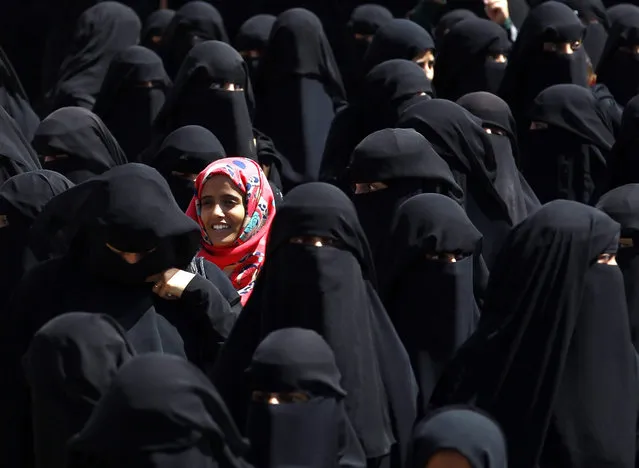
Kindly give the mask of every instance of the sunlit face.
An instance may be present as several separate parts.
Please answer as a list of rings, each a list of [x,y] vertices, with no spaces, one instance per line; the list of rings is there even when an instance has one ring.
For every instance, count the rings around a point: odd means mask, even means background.
[[[415,62],[423,68],[428,79],[432,80],[434,76],[434,69],[435,59],[434,54],[432,50],[427,50],[425,53],[417,57],[413,61]]]
[[[266,403],[270,405],[277,405],[291,403],[301,403],[309,401],[309,395],[303,392],[270,392],[254,391],[252,394],[252,401],[259,403]]]
[[[598,256],[597,261],[598,264],[604,264],[612,266],[617,266],[616,256],[615,254],[607,253],[603,253]]]
[[[472,468],[468,460],[458,452],[450,450],[445,450],[437,453],[432,457],[430,459],[424,468]]]
[[[555,52],[561,54],[568,55],[572,55],[581,47],[582,41],[575,41],[573,42],[563,42],[559,43],[551,42],[545,42],[543,45],[543,50],[547,52]]]
[[[115,253],[123,259],[126,263],[131,264],[135,264],[139,262],[146,256],[156,250],[155,248],[149,250],[144,252],[127,252],[120,250],[106,242],[106,245],[111,251]]]
[[[214,246],[226,246],[234,242],[240,234],[245,222],[246,212],[243,194],[227,175],[214,175],[202,187],[200,202],[201,210],[200,216],[208,237]]]
[[[355,183],[355,194],[362,194],[369,193],[381,190],[388,188],[388,185],[383,182],[374,182],[370,183]]]

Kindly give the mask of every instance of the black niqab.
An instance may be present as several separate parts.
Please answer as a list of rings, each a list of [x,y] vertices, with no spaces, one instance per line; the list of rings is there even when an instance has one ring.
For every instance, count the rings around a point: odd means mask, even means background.
[[[393,19],[378,29],[373,38],[364,58],[364,69],[367,73],[376,66],[388,60],[395,59],[415,60],[429,50],[434,51],[435,47],[435,43],[429,33],[422,27],[416,23],[406,19]]]
[[[607,159],[614,141],[614,137],[594,96],[589,90],[576,85],[564,84],[550,87],[540,93],[534,101],[529,115],[532,122],[546,124],[547,128],[528,129],[523,148],[522,166],[524,174],[542,203],[559,198],[573,200],[588,204],[594,204],[605,191],[608,184],[607,169]]]
[[[506,437],[496,422],[489,417],[470,407],[457,406],[443,408],[435,412],[419,423],[415,429],[411,443],[409,468],[423,468],[428,465],[430,459],[440,451],[454,451],[466,458],[471,468],[508,468],[508,456],[506,448]]]
[[[469,19],[478,19],[478,16],[473,12],[466,9],[460,8],[448,12],[441,16],[435,28],[435,36],[436,44],[439,45],[454,26],[460,22]]]
[[[557,200],[547,204],[515,228],[509,236],[491,275],[478,331],[462,348],[438,385],[432,403],[437,406],[474,400],[476,406],[489,412],[500,424],[508,436],[508,452],[511,465],[523,468],[542,466],[586,467],[603,465],[625,468],[634,467],[637,412],[637,358],[631,339],[621,271],[617,266],[596,263],[602,253],[614,255],[619,241],[619,225],[601,211],[573,201]]]
[[[282,13],[274,24],[268,44],[261,61],[256,88],[257,105],[256,127],[271,137],[276,147],[288,161],[298,177],[308,181],[318,181],[321,162],[329,130],[336,111],[347,102],[340,72],[320,20],[308,10],[297,8]]]
[[[106,315],[72,312],[55,318],[46,324],[35,334],[24,359],[25,372],[30,388],[32,409],[35,462],[37,468],[65,468],[66,464],[68,440],[83,428],[95,406],[106,391],[119,368],[134,356],[135,352],[126,337],[125,332],[115,319]]]
[[[30,141],[39,123],[39,119],[29,103],[29,99],[21,83],[19,78],[8,57],[0,46],[0,104],[5,110],[16,122],[24,135]]]
[[[234,40],[234,47],[241,53],[249,68],[252,81],[257,80],[257,74],[262,57],[267,46],[270,35],[277,18],[273,15],[261,14],[250,18],[242,24]]]
[[[156,136],[163,138],[176,129],[189,125],[199,125],[211,131],[219,140],[229,156],[237,156],[257,159],[251,118],[254,108],[254,100],[247,66],[240,54],[227,44],[219,41],[205,41],[192,48],[183,63],[173,88],[155,122]],[[224,87],[232,83],[237,89],[231,92]]]
[[[97,406],[83,430],[70,441],[71,461],[68,468],[91,467],[117,468],[124,466],[142,466],[150,468],[190,467],[209,468],[221,466],[229,468],[251,468],[244,458],[250,449],[248,443],[242,438],[221,397],[204,374],[187,362],[177,357],[155,354],[136,357],[124,365]]]
[[[495,57],[499,55],[508,55],[511,46],[505,29],[492,21],[478,18],[473,20],[464,20],[454,26],[438,45],[438,52],[433,83],[438,97],[454,101],[466,94],[478,91],[484,91],[496,93],[499,89],[507,64],[496,62]]]
[[[154,12],[146,18],[141,32],[140,45],[152,50],[158,54],[160,51],[161,45],[164,34],[176,13],[174,10],[168,9],[161,9]]]
[[[639,56],[633,51],[639,44],[639,7],[627,5],[624,10],[623,15],[613,22],[597,69],[597,78],[598,82],[605,84],[620,105],[625,106],[639,91]]]
[[[195,186],[191,176],[200,174],[211,162],[227,157],[226,152],[219,140],[208,130],[199,126],[192,125],[178,128],[167,136],[156,154],[147,164],[155,168],[165,177],[178,204],[183,211],[187,209],[195,193]]]
[[[177,81],[177,75],[183,62],[193,47],[201,42],[213,40],[229,43],[229,41],[222,17],[217,9],[212,4],[197,0],[188,2],[177,11],[164,33],[161,44],[161,54],[167,72],[171,78]]]
[[[0,140],[0,184],[4,182],[15,175],[34,170],[41,169],[41,165],[36,152],[22,132],[14,119],[0,106]]]
[[[630,322],[631,337],[636,349],[639,350],[639,290],[638,286],[639,276],[639,184],[629,184],[610,191],[599,200],[597,207],[621,225],[621,236],[624,240],[620,244],[617,254],[617,261],[624,276],[625,290]]]
[[[112,58],[119,52],[139,42],[141,23],[136,13],[130,8],[118,2],[107,1],[102,2],[87,10],[79,17],[72,44],[58,72],[57,83],[47,92],[48,111],[52,112],[62,107],[77,106],[92,109]]]
[[[165,101],[165,96],[171,85],[170,81],[159,56],[147,48],[139,46],[132,46],[115,56],[110,65],[92,111],[103,120],[126,154],[133,158],[146,148],[151,139],[152,124]]]
[[[243,376],[237,371],[247,366],[253,351],[264,336],[280,328],[301,327],[317,331],[331,346],[343,378],[342,385],[348,393],[345,400],[347,411],[368,459],[383,458],[393,452],[393,462],[403,461],[410,431],[416,416],[416,396],[414,382],[407,355],[374,290],[375,274],[364,233],[359,225],[355,208],[344,193],[335,187],[321,183],[309,183],[296,188],[289,193],[280,207],[272,225],[266,260],[252,296],[240,316],[216,364],[215,381],[240,422],[247,397],[245,391],[237,391]],[[295,236],[318,236],[331,239],[333,243],[319,247],[289,242]]]
[[[481,121],[457,104],[441,99],[418,103],[407,109],[398,122],[398,126],[417,130],[431,143],[436,151],[449,165],[458,182],[464,191],[466,210],[470,218],[484,236],[484,252],[489,268],[503,239],[511,227],[524,219],[535,205],[536,199],[522,179],[512,154],[496,152],[489,136],[481,125]]]
[[[610,188],[613,188],[632,183],[639,183],[639,159],[637,156],[636,149],[639,144],[639,97],[635,97],[626,104],[623,113],[620,128],[618,132],[609,157]]]
[[[527,129],[530,123],[527,112],[532,102],[541,91],[552,85],[567,83],[588,87],[586,54],[583,47],[579,47],[571,54],[567,54],[544,50],[544,43],[573,43],[582,41],[585,27],[572,8],[554,1],[549,1],[532,9],[523,24],[509,57],[508,65],[498,94],[508,103],[515,118],[520,135]]]
[[[400,205],[412,196],[422,193],[441,193],[453,199],[459,203],[463,202],[463,193],[446,163],[435,151],[427,140],[413,129],[384,129],[369,135],[354,149],[347,175],[352,188],[357,184],[369,184],[382,181],[388,188],[361,193],[352,192],[352,199],[358,213],[358,217],[366,235],[377,267],[382,247],[389,233],[393,217]]]
[[[61,173],[75,183],[80,183],[104,172],[109,169],[127,163],[127,158],[117,141],[99,117],[88,110],[78,107],[65,107],[54,112],[42,121],[33,140],[33,146],[42,158],[44,168]]]
[[[268,335],[256,350],[247,374],[253,394],[249,412],[247,430],[252,447],[253,460],[256,467],[304,466],[309,468],[366,467],[365,456],[346,413],[343,402],[346,392],[340,387],[341,376],[331,349],[321,336],[311,330],[289,328],[276,331]],[[264,398],[256,400],[255,391],[262,395],[283,392],[301,392],[310,398],[306,401],[282,401],[278,405],[269,404]]]

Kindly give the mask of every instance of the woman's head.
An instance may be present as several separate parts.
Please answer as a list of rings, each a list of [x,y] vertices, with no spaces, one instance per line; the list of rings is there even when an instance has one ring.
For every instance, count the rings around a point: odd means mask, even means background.
[[[204,247],[227,248],[245,243],[270,223],[271,215],[274,211],[273,193],[267,180],[258,163],[245,158],[225,158],[212,163],[196,179],[196,187],[195,208],[197,212],[196,220],[200,223]]]

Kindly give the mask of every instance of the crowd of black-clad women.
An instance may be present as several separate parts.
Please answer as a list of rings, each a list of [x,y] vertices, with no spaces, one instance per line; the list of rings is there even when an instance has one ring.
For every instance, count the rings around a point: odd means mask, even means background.
[[[152,0],[1,0],[0,15],[0,468],[631,468],[639,465],[639,6],[590,0],[255,0],[214,1]]]

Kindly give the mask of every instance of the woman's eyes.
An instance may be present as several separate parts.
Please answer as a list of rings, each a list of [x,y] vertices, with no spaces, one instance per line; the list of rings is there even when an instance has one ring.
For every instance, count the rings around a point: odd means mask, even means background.
[[[446,253],[428,253],[424,255],[427,260],[436,261],[447,263],[455,263],[462,260],[465,256],[464,254]]]

